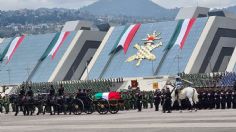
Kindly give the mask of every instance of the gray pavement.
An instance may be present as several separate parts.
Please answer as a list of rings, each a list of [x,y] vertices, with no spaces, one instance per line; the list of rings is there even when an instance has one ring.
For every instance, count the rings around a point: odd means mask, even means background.
[[[131,111],[122,111],[114,115],[110,114],[104,115],[100,115],[96,113],[89,115],[84,114],[82,115],[56,115],[52,116],[48,115],[32,116],[26,116],[20,115],[16,117],[11,114],[7,115],[3,114],[0,114],[0,132],[38,132],[42,131],[49,132],[72,132],[76,131],[89,132],[131,132],[144,132],[148,131],[153,132],[161,131],[166,132],[236,132],[236,110],[202,110],[195,112],[191,112],[185,111],[182,113],[175,111],[171,113],[166,113],[156,112],[152,109],[148,109],[141,112]]]

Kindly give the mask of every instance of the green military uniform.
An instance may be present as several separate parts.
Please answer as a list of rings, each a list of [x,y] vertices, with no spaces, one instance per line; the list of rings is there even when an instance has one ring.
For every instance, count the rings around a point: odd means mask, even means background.
[[[148,99],[147,101],[148,96],[146,92],[143,92],[143,99],[142,97],[143,108],[146,109],[148,108]]]
[[[130,104],[129,100],[130,96],[129,98],[129,93],[123,93],[124,107],[125,110],[129,110],[130,108]]]
[[[3,99],[3,106],[5,109],[7,115],[9,112],[10,101],[9,96],[5,96]]]
[[[130,101],[130,105],[131,109],[136,109],[137,108],[136,103],[137,98],[135,97],[134,93],[130,93],[130,97],[131,95],[130,99],[129,103]]]
[[[124,110],[125,109],[125,105],[124,105],[127,97],[126,96],[124,92],[121,92],[121,99],[125,102],[119,102],[119,106],[120,110]]]
[[[150,103],[150,108],[153,108],[154,99],[154,95],[152,91],[151,90],[148,94],[148,103]]]

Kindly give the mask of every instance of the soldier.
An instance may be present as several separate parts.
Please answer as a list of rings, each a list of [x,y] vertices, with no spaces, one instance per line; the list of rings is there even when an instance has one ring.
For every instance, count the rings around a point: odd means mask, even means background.
[[[161,91],[161,104],[163,107],[164,103],[164,96],[166,91],[167,90],[163,89]]]
[[[8,94],[6,94],[3,98],[3,106],[5,109],[6,114],[10,113],[9,112],[10,100]]]
[[[221,109],[225,109],[226,103],[226,96],[224,91],[222,91],[221,94]]]
[[[159,107],[161,100],[161,93],[160,89],[157,89],[154,94],[154,99],[155,111],[159,111]]]
[[[216,109],[220,109],[220,100],[221,102],[220,95],[220,91],[216,91],[215,94],[215,99],[216,105]]]
[[[76,99],[81,99],[82,93],[81,94],[81,89],[78,89],[78,92],[76,94]]]
[[[136,97],[136,102],[138,110],[138,112],[141,112],[142,108],[142,94],[139,90],[138,93],[137,91],[135,95]]]
[[[209,105],[210,103],[209,108],[211,109],[215,108],[215,95],[214,91],[210,91],[212,92],[209,92],[209,97],[208,95],[209,99],[208,98],[209,101]]]
[[[131,108],[130,104],[131,96],[129,92],[127,92],[122,94],[126,94],[125,95],[124,99],[125,98],[124,102],[125,110],[130,110]]]
[[[33,98],[34,93],[33,92],[31,86],[29,86],[29,89],[26,94],[27,96]]]
[[[25,96],[26,90],[25,92],[24,86],[24,84],[21,88],[19,95],[21,99],[23,96]]]
[[[233,100],[232,101],[233,105],[233,109],[236,109],[236,91],[233,91],[232,94]]]
[[[4,112],[3,111],[2,107],[3,109],[3,100],[0,92],[0,113]]]
[[[64,96],[64,88],[62,84],[60,84],[60,88],[58,90],[58,95],[60,96]]]
[[[164,101],[163,108],[163,112],[164,114],[167,110],[167,113],[171,113],[171,93],[169,88],[167,88],[165,93],[164,94]]]
[[[205,89],[202,94],[203,95],[202,98],[202,107],[203,109],[207,109],[208,107],[207,97],[208,93]]]
[[[200,109],[200,111],[203,107],[203,93],[204,92],[200,91],[198,97],[199,101],[197,105],[198,105],[198,109]]]
[[[232,105],[231,106],[232,100],[232,93],[229,89],[226,94],[226,97],[227,109],[230,109]]]
[[[130,101],[130,105],[131,109],[135,110],[137,107],[136,100],[137,100],[134,92],[129,93],[131,94]]]
[[[142,95],[142,100],[143,108],[146,109],[148,108],[148,98],[147,100],[148,97],[147,92],[143,91],[142,93],[143,97]]]
[[[51,97],[55,95],[55,90],[52,84],[50,87],[49,94],[50,98]]]
[[[35,99],[36,105],[34,106],[38,108],[37,116],[38,115],[41,113],[43,113],[43,105],[44,101],[43,103],[44,99],[43,101],[43,96],[39,89],[38,90],[38,94]]]
[[[148,95],[148,101],[150,104],[150,108],[153,108],[154,99],[154,95],[153,91],[150,91]]]
[[[120,92],[121,98],[124,102],[119,102],[119,109],[121,110],[125,110],[126,109],[127,111],[127,102],[126,104],[127,100],[127,94],[126,96],[125,92]]]
[[[70,95],[69,98],[68,97],[66,101],[68,105],[67,111],[68,109],[69,113],[70,116],[72,111],[73,113],[73,107],[74,99],[73,95]]]
[[[177,97],[177,101],[179,97],[179,95],[178,95],[180,91],[183,87],[183,83],[180,77],[178,77],[177,76],[176,81],[175,87],[176,87],[175,94]]]

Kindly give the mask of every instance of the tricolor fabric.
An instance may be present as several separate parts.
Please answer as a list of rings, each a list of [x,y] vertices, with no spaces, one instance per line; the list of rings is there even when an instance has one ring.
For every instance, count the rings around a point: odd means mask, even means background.
[[[14,38],[11,42],[5,49],[2,55],[3,57],[4,55],[4,57],[0,59],[4,60],[2,59],[6,57],[7,58],[7,62],[5,63],[9,63],[9,62],[13,56],[13,55],[17,49],[23,41],[25,37],[25,35],[22,36]]]
[[[182,20],[182,24],[180,28],[179,27],[180,31],[178,35],[177,39],[175,43],[176,45],[180,45],[178,46],[182,49],[187,38],[189,34],[192,27],[196,20],[195,18],[191,18],[193,19],[188,19]]]
[[[0,54],[0,61],[1,63],[4,59],[9,48],[11,44],[11,42],[14,40],[11,40],[9,44],[5,47],[4,51]]]
[[[51,56],[52,56],[52,59],[54,59],[56,55],[57,52],[61,46],[67,38],[70,33],[71,32],[63,32],[59,33],[56,33],[56,34],[53,39],[49,45],[47,49],[44,53],[40,59],[42,62],[46,57]]]
[[[139,29],[141,25],[140,23],[138,24],[127,26],[125,27],[122,33],[118,38],[118,39],[113,48],[110,54],[112,53],[116,53],[117,52],[121,49],[123,48],[124,53],[126,54],[127,50],[128,50],[129,46],[133,39],[136,33]]]
[[[172,49],[170,48],[174,45],[180,45],[178,46],[182,49],[189,34],[196,20],[195,18],[193,18],[189,19],[179,20],[175,30],[168,44],[165,49],[166,50]]]
[[[118,92],[106,92],[102,93],[96,93],[95,95],[95,99],[100,99],[113,100],[117,100],[121,99],[120,93]]]

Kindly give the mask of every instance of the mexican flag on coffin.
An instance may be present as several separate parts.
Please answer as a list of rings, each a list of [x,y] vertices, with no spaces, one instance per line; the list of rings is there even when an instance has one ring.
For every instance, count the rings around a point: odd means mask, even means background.
[[[121,99],[120,93],[118,92],[106,92],[102,93],[96,93],[95,95],[95,99],[98,99],[96,100],[100,99],[113,100],[117,100]]]

